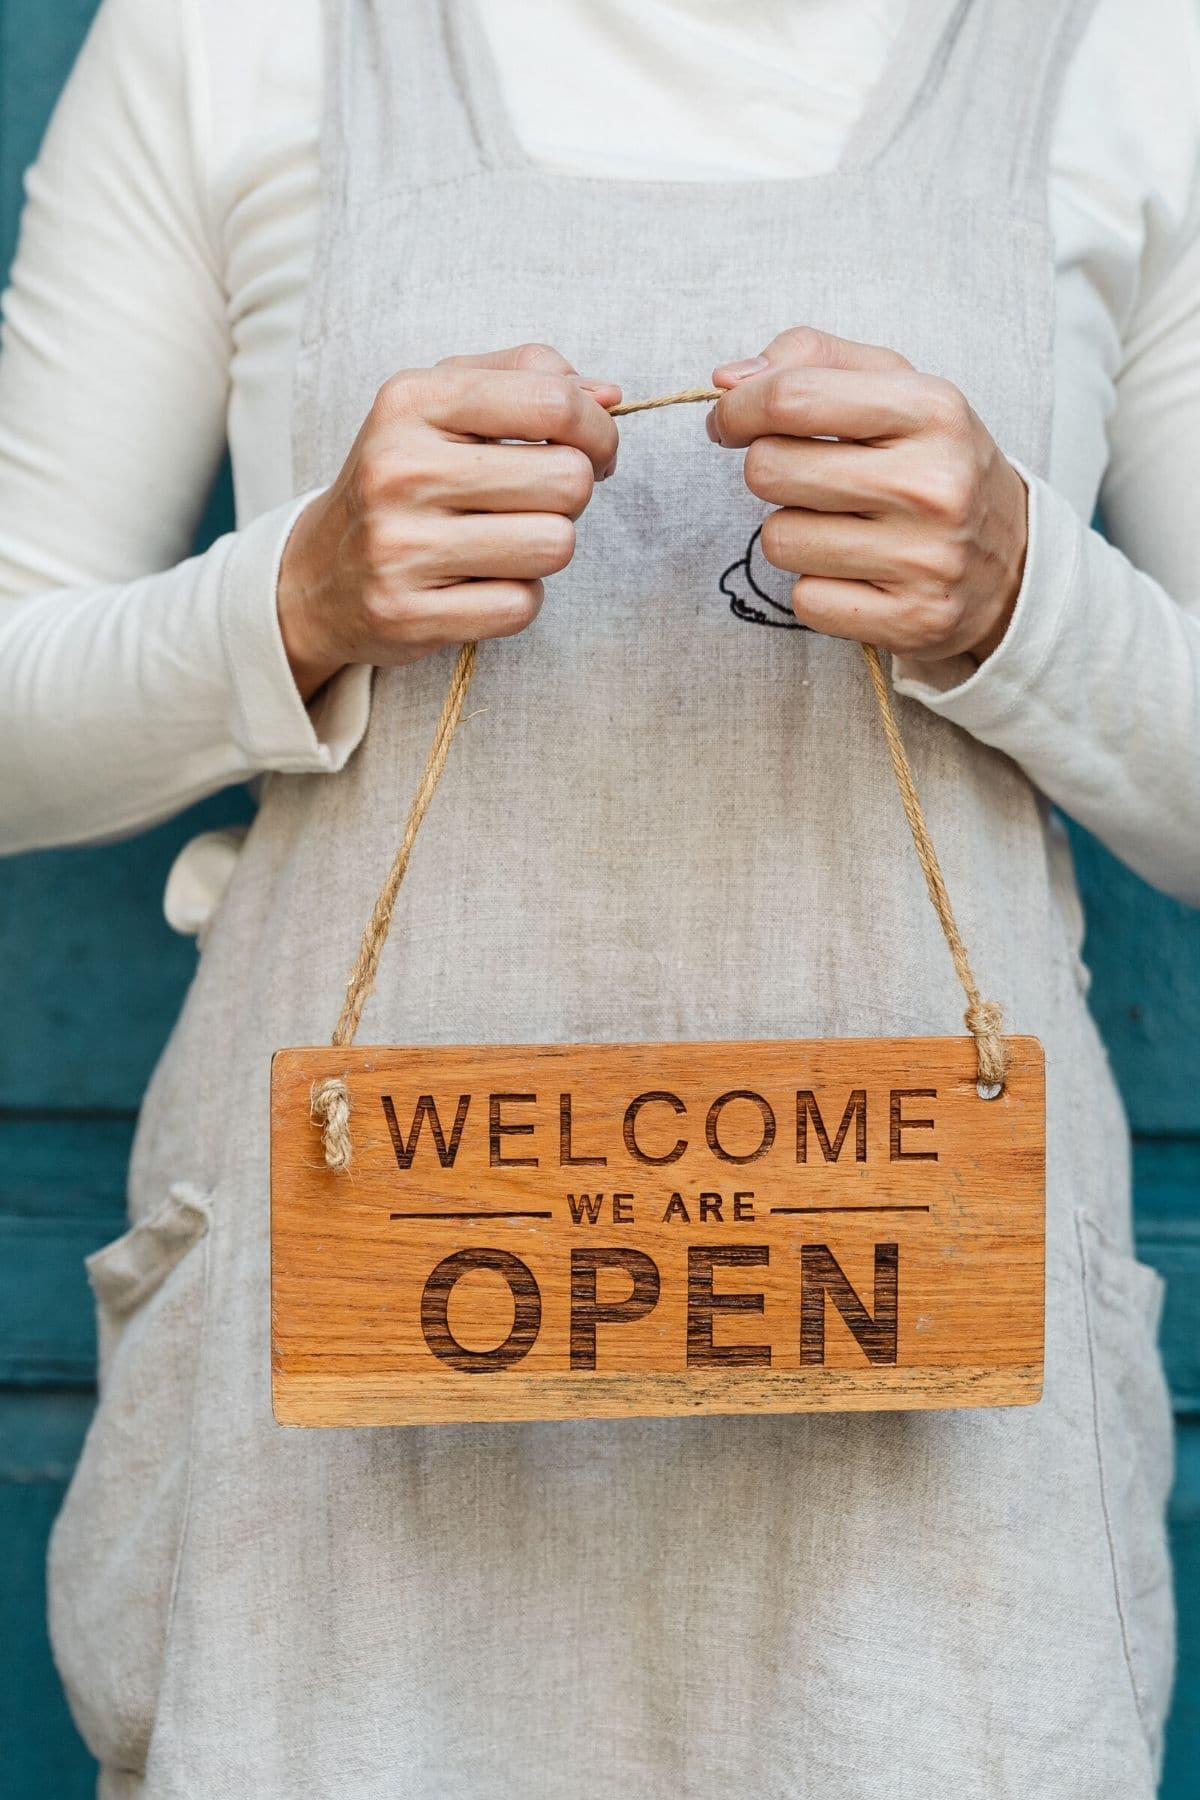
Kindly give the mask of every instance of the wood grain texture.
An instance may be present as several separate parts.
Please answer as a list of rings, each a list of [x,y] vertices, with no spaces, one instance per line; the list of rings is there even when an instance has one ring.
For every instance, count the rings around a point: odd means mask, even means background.
[[[457,1420],[987,1406],[1028,1403],[1040,1397],[1044,1314],[1044,1069],[1037,1040],[1011,1038],[1012,1076],[999,1101],[978,1098],[971,1039],[281,1050],[272,1067],[272,1385],[276,1419],[290,1425],[389,1425]],[[351,1091],[355,1163],[347,1173],[328,1170],[309,1108],[313,1082],[342,1073]]]

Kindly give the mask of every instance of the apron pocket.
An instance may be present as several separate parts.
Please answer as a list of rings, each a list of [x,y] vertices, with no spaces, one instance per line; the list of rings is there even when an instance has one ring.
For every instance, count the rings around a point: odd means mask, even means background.
[[[1123,1644],[1135,1701],[1150,1751],[1158,1765],[1174,1660],[1174,1610],[1165,1512],[1173,1475],[1173,1423],[1170,1400],[1157,1342],[1165,1285],[1159,1274],[1113,1241],[1085,1208],[1075,1214],[1082,1259],[1100,1487]]]
[[[51,1536],[47,1564],[50,1634],[56,1663],[78,1728],[96,1759],[110,1768],[142,1771],[153,1721],[188,1501],[192,1412],[207,1285],[210,1196],[178,1183],[150,1215],[85,1260],[97,1315],[99,1402]]]

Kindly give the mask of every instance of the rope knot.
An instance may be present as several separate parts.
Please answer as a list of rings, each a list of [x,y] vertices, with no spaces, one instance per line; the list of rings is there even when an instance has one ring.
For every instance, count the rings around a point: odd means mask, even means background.
[[[971,1002],[964,1014],[964,1020],[976,1043],[978,1064],[978,1081],[981,1086],[999,1091],[1003,1088],[1007,1070],[1007,1057],[1003,1040],[1003,1012],[998,1002],[981,1000]]]
[[[321,1124],[326,1165],[332,1170],[341,1171],[349,1167],[352,1160],[352,1148],[349,1127],[351,1104],[347,1085],[343,1077],[328,1077],[313,1084],[310,1096],[310,1115],[314,1123]]]

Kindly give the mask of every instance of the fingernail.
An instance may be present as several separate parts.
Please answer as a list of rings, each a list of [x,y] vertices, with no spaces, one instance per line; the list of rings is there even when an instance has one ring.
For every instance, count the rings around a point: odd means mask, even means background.
[[[707,435],[714,444],[721,445],[722,441],[717,424],[717,410],[714,405],[708,411],[705,418],[705,426]]]
[[[615,455],[602,472],[599,478],[601,481],[606,480],[615,472],[617,465],[617,458]]]
[[[714,371],[714,378],[722,375],[731,376],[736,380],[764,370],[769,366],[767,357],[760,355],[753,358],[720,364]]]

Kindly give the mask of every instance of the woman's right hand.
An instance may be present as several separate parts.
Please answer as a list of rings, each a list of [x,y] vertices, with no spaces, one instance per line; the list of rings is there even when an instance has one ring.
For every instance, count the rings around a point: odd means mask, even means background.
[[[616,384],[582,379],[551,346],[528,344],[492,354],[446,357],[431,368],[400,370],[381,387],[336,480],[301,512],[285,546],[276,597],[284,645],[299,692],[306,700],[346,663],[393,665],[414,661],[446,645],[518,633],[536,617],[543,599],[542,577],[565,568],[575,549],[574,523],[591,498],[594,481],[612,473],[617,449],[617,426],[605,409],[621,398]]]

